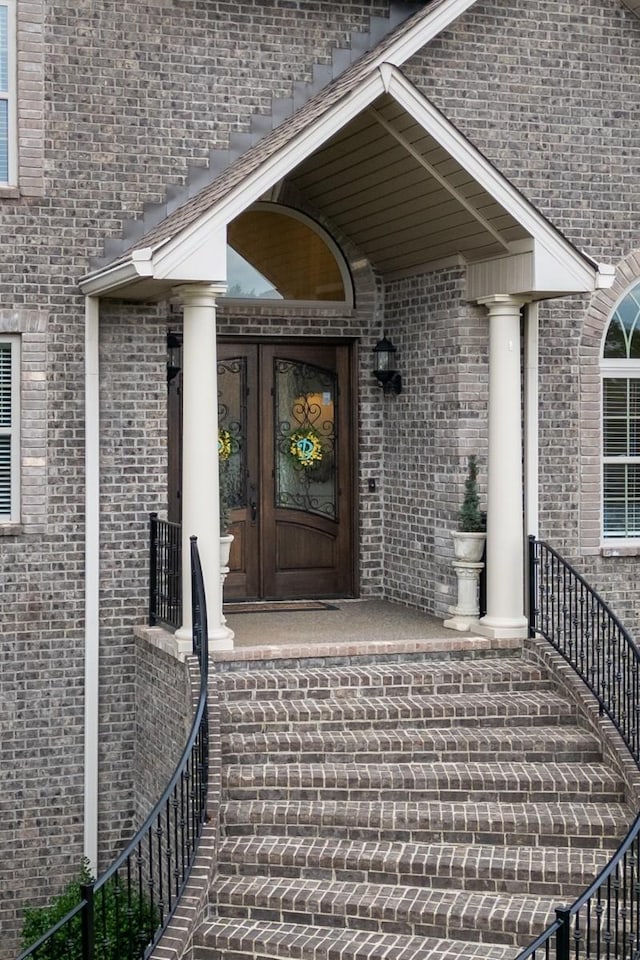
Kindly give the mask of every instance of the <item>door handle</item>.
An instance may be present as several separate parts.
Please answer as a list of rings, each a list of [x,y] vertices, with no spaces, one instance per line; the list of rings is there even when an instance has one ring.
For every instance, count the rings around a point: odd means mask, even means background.
[[[252,482],[247,483],[248,490],[247,491],[247,496],[249,511],[249,520],[251,525],[255,525],[257,521],[258,505],[258,494],[257,485]]]

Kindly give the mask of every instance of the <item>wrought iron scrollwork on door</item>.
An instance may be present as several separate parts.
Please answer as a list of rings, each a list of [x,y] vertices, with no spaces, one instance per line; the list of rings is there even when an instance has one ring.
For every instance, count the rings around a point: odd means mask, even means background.
[[[230,449],[224,465],[227,496],[230,509],[243,508],[247,501],[246,487],[247,467],[246,431],[247,411],[247,367],[245,358],[218,361],[218,419],[220,432],[228,435]]]
[[[274,364],[274,422],[275,506],[301,510],[333,519],[337,519],[336,451],[337,376],[333,371],[297,361],[275,359]]]

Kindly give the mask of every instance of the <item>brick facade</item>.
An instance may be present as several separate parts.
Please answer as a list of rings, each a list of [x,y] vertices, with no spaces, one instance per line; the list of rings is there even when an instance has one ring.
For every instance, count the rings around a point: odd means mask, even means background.
[[[294,82],[307,80],[375,16],[387,14],[388,3],[286,0],[192,3],[40,3],[18,0],[22,48],[18,79],[23,99],[20,196],[0,195],[0,264],[0,332],[21,333],[23,348],[22,476],[23,514],[20,528],[0,530],[0,565],[3,587],[3,661],[0,682],[3,770],[0,869],[0,958],[12,957],[22,904],[41,901],[73,874],[82,853],[84,610],[84,303],[77,284],[109,240],[120,242],[127,224],[186,181],[189,167],[207,167],[212,149],[228,147],[231,135],[248,131],[254,114],[267,114],[278,97],[291,96]],[[392,280],[376,275],[348,239],[326,224],[350,262],[356,293],[355,311],[221,307],[220,334],[346,336],[358,339],[359,576],[361,596],[384,596],[444,615],[453,597],[449,536],[461,495],[466,454],[478,453],[485,484],[487,327],[484,311],[464,302],[464,268],[446,266],[425,275]],[[619,0],[482,0],[403,69],[410,80],[578,247],[638,278],[639,136],[637,125],[640,23]],[[131,629],[146,616],[147,512],[166,506],[166,332],[170,305],[114,304],[101,308],[101,746],[100,853],[106,863],[140,816],[134,797],[141,750],[134,703],[143,677]],[[575,560],[633,629],[640,609],[634,587],[637,558],[600,557],[598,478],[599,438],[597,356],[611,301],[600,293],[541,306],[540,439],[541,533]],[[384,398],[371,376],[371,349],[385,328],[396,344],[405,392]],[[369,478],[380,478],[375,492],[368,491]]]

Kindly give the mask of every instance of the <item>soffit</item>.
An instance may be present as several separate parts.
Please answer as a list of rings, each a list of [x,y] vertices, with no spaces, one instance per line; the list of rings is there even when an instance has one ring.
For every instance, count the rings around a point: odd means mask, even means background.
[[[456,255],[472,261],[509,253],[515,244],[530,236],[519,223],[390,96],[385,95],[294,170],[287,178],[307,201],[352,239],[378,270],[385,273],[404,272],[420,265]]]

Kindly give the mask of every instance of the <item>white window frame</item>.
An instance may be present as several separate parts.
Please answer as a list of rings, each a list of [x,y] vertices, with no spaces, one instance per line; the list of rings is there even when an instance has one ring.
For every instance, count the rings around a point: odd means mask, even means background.
[[[16,0],[0,0],[0,7],[7,9],[8,17],[8,34],[7,38],[8,48],[8,91],[0,91],[0,100],[7,102],[8,106],[8,153],[7,157],[8,173],[8,180],[0,180],[0,186],[17,186],[18,155],[17,132],[17,65],[16,61],[17,47],[16,18]]]
[[[605,490],[605,464],[631,465],[640,465],[640,456],[606,456],[604,452],[604,381],[610,379],[635,380],[640,378],[640,359],[622,358],[604,358],[604,349],[611,325],[618,309],[622,303],[633,290],[640,287],[640,280],[635,279],[627,288],[614,305],[607,323],[602,341],[600,365],[601,379],[600,399],[601,403],[600,423],[602,428],[601,451],[601,498],[602,510],[601,541],[604,547],[613,549],[617,546],[640,547],[640,535],[635,534],[627,537],[607,535],[605,529],[605,510],[604,506]],[[637,327],[640,333],[640,322]]]
[[[11,506],[10,513],[0,515],[0,524],[15,524],[20,522],[21,506],[20,501],[20,479],[21,475],[20,462],[20,440],[21,406],[20,400],[21,386],[21,351],[20,337],[16,335],[0,335],[0,344],[9,344],[11,348],[11,424],[7,427],[0,425],[0,436],[9,436],[11,440],[10,450],[11,464],[11,483],[10,498]]]

